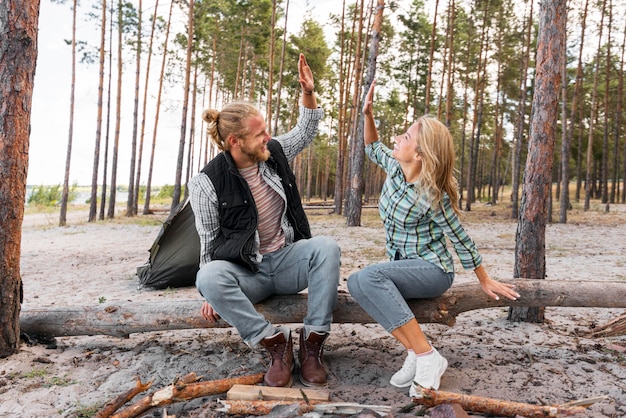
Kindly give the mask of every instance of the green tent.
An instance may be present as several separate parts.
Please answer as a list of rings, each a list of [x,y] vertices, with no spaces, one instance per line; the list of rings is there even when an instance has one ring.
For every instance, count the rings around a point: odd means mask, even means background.
[[[169,287],[176,287],[195,286],[196,273],[199,269],[200,243],[199,237],[195,227],[194,215],[188,200],[179,205],[172,211],[163,225],[155,241],[149,251],[150,255],[147,263],[137,268],[137,273],[141,286],[157,289],[163,289]]]

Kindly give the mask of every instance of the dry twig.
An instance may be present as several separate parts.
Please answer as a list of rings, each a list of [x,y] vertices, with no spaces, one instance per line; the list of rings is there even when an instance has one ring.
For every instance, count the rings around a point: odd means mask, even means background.
[[[225,379],[202,382],[196,382],[197,378],[194,373],[190,373],[172,384],[153,393],[144,397],[137,402],[127,407],[118,413],[110,416],[113,418],[132,418],[138,416],[152,408],[188,400],[227,392],[234,384],[253,384],[260,383],[263,379],[264,373]]]
[[[95,415],[94,418],[108,418],[116,411],[133,398],[138,394],[147,390],[152,386],[152,380],[144,385],[138,377],[137,381],[136,386],[119,395],[113,400],[107,403],[104,408]]]
[[[455,403],[460,405],[464,410],[498,416],[511,416],[520,415],[526,417],[547,417],[566,416],[585,415],[586,409],[580,406],[548,405],[537,405],[508,401],[494,399],[471,395],[466,395],[449,392],[420,388],[419,396],[412,399],[414,403],[430,407],[447,403]]]

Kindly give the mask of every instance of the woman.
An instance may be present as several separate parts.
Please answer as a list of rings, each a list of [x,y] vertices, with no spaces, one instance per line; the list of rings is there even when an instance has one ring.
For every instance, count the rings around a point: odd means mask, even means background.
[[[349,291],[362,308],[398,340],[407,350],[407,356],[401,369],[391,377],[390,383],[397,387],[410,387],[409,396],[417,396],[417,385],[438,390],[441,378],[447,367],[447,360],[431,346],[405,299],[436,297],[444,293],[452,284],[454,276],[453,259],[446,246],[446,236],[450,240],[464,268],[473,270],[484,292],[496,300],[501,296],[514,300],[520,297],[513,285],[501,283],[490,278],[475,245],[461,225],[459,219],[457,182],[454,177],[454,144],[447,127],[431,115],[422,116],[405,133],[395,137],[393,151],[379,141],[373,115],[373,98],[375,82],[371,84],[363,105],[364,123],[364,138],[367,155],[387,173],[379,201],[379,210],[386,232],[386,248],[390,261],[372,265],[352,274],[348,280]]]

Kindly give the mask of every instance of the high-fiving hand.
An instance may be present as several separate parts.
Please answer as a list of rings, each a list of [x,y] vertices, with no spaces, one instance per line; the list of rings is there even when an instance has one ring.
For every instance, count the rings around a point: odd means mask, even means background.
[[[306,60],[305,56],[301,53],[299,57],[298,67],[299,77],[299,82],[303,91],[307,94],[311,94],[314,90],[315,86],[314,81],[313,74]]]
[[[363,103],[363,109],[362,107],[363,114],[368,116],[373,114],[373,101],[374,89],[376,82],[377,81],[373,80],[366,96]]]

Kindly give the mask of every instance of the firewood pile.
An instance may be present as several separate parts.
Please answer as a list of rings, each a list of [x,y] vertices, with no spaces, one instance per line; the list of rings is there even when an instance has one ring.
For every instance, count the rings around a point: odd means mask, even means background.
[[[387,417],[393,417],[394,413],[389,406],[381,405],[367,405],[345,402],[332,402],[330,391],[323,389],[304,389],[256,386],[263,381],[263,373],[233,378],[201,382],[195,373],[190,373],[169,385],[143,397],[127,406],[137,395],[150,389],[152,381],[144,384],[139,379],[134,386],[107,403],[94,418],[130,418],[137,417],[152,409],[211,395],[226,394],[226,399],[219,401],[221,406],[215,411],[234,416],[261,416],[268,415],[280,410],[282,416],[298,416],[313,412],[320,414]],[[412,398],[412,403],[417,406],[421,405],[431,417],[461,418],[468,417],[467,412],[478,413],[494,416],[549,417],[584,416],[587,407],[597,402],[608,400],[604,396],[585,399],[558,405],[537,405],[421,388],[417,397]],[[163,418],[176,418],[163,409]]]

